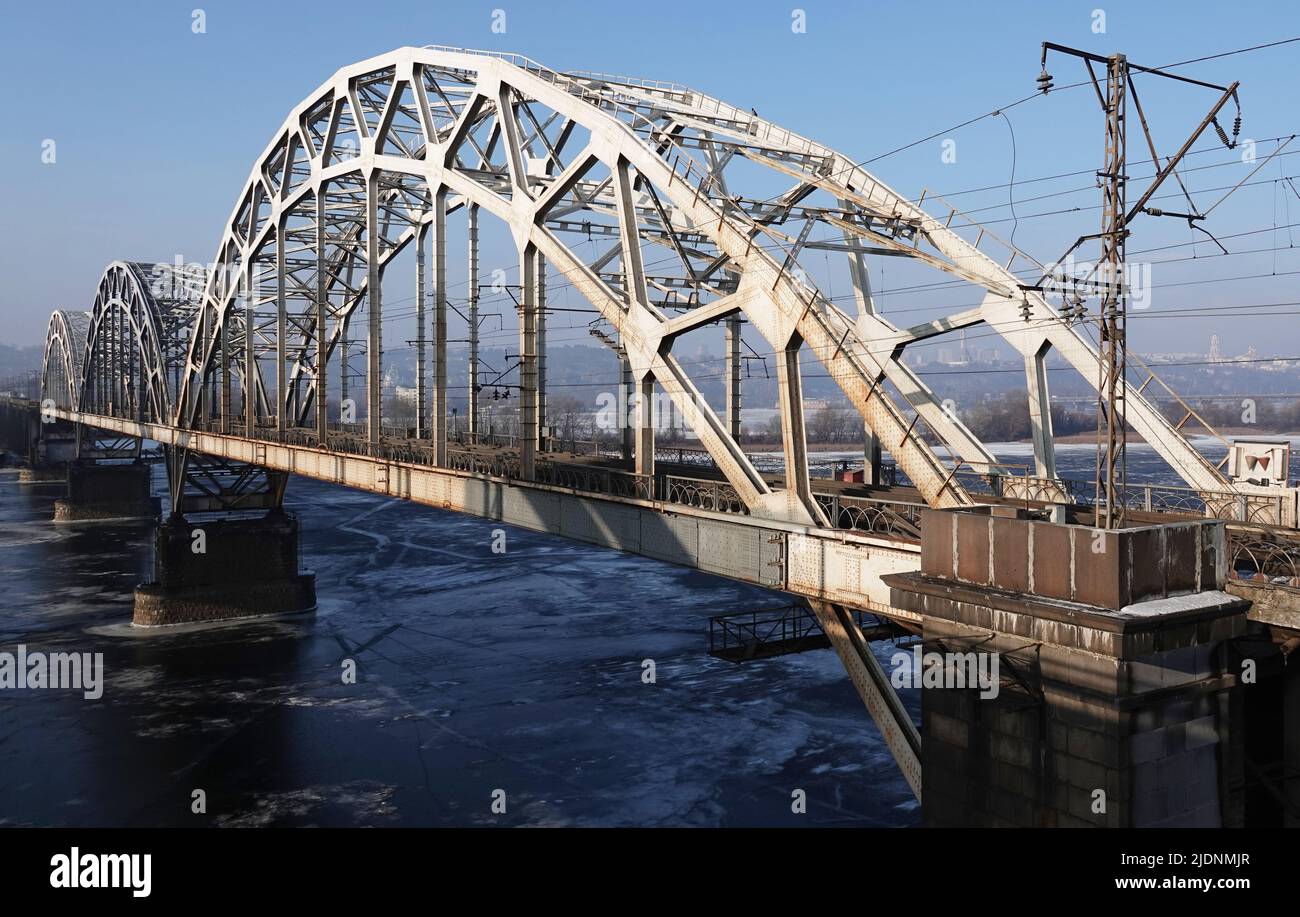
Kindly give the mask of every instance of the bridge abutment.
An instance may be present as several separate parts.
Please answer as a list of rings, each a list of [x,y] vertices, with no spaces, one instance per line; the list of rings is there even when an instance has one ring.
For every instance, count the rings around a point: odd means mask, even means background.
[[[1110,531],[973,512],[926,512],[921,572],[888,576],[895,606],[921,614],[924,651],[917,664],[923,694],[923,823],[936,826],[1234,826],[1243,824],[1245,754],[1242,686],[1225,644],[1247,633],[1246,602],[1225,592],[1226,566],[1223,523],[1195,522]]]
[[[76,462],[67,468],[68,496],[55,501],[54,521],[62,523],[96,521],[150,520],[158,517],[161,511],[161,500],[151,495],[152,472],[149,465],[139,462],[124,464],[101,464]]]
[[[213,622],[308,611],[316,607],[314,574],[299,572],[299,523],[295,516],[277,510],[260,517],[192,521],[175,515],[159,525],[155,541],[154,580],[136,588],[133,624],[146,627]]]

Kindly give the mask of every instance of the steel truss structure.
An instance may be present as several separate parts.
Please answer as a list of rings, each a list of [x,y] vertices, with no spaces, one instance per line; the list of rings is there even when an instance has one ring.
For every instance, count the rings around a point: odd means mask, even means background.
[[[1034,432],[1035,492],[1057,476],[1044,360],[1053,349],[1093,387],[1099,377],[1099,353],[1043,293],[1049,269],[934,197],[910,201],[834,150],[683,85],[581,72],[557,72],[519,55],[410,46],[343,68],[296,106],[255,163],[231,214],[199,296],[192,276],[172,276],[169,296],[157,295],[155,269],[119,261],[104,273],[78,362],[77,320],[59,312],[51,322],[45,372],[46,397],[78,400],[75,409],[277,441],[328,446],[344,427],[329,418],[328,398],[347,399],[349,349],[365,353],[364,447],[383,449],[384,284],[396,255],[413,246],[417,276],[417,427],[433,465],[448,467],[447,218],[459,212],[468,226],[472,350],[477,348],[478,222],[486,215],[508,226],[519,262],[520,430],[516,474],[535,481],[546,413],[545,328],[547,275],[559,274],[587,300],[611,331],[599,336],[619,354],[639,405],[629,445],[636,475],[653,475],[655,448],[649,405],[656,385],[667,395],[725,477],[733,498],[754,516],[821,526],[832,524],[808,482],[800,353],[815,357],[863,418],[869,452],[885,448],[930,506],[956,507],[973,503],[957,469],[1004,475],[989,451],[902,360],[908,346],[983,323],[1023,357]],[[755,328],[776,358],[786,475],[780,488],[766,481],[739,446],[740,322]],[[980,306],[913,327],[895,326],[875,306],[866,263],[873,256],[908,258],[983,291]],[[1125,395],[1128,422],[1194,490],[1223,492],[1234,488],[1134,386]],[[721,416],[706,403],[672,348],[684,334],[719,321],[727,325],[727,405]],[[843,311],[811,281],[799,261],[815,250],[846,258],[856,308]],[[471,374],[470,432],[475,433],[477,387]],[[579,256],[578,242],[593,242],[598,256]]]
[[[53,402],[54,406],[75,410],[79,402],[82,385],[82,371],[87,349],[86,345],[92,313],[60,310],[52,313],[48,327],[41,376],[42,399]]]
[[[51,316],[42,370],[42,406],[155,423],[171,423],[175,416],[175,393],[206,283],[206,273],[200,266],[115,262],[105,268],[90,312],[57,311]],[[286,475],[255,466],[188,454],[184,449],[169,449],[168,462],[175,511],[184,513],[276,508],[282,504]],[[78,423],[76,430],[77,461],[139,459],[142,440]]]

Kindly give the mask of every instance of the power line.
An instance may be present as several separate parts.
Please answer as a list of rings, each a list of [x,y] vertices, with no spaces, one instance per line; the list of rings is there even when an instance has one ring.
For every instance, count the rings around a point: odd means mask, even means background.
[[[960,123],[856,164],[857,167],[865,166],[966,127],[988,118],[994,117],[1005,111],[1046,94],[1040,90],[989,112],[966,120]],[[1154,69],[1165,70],[1234,55],[1261,50],[1300,41],[1300,37],[1296,37],[1244,48],[1227,51],[1166,65]],[[1090,84],[1090,80],[1053,88],[1051,92],[1062,92]]]
[[[1004,112],[997,112],[1004,120],[1010,133],[1011,145],[1011,175],[1008,187],[1008,206],[1010,207],[1013,220],[1013,224],[1010,236],[1009,242],[1014,248],[1014,239],[1019,222],[1015,209],[1014,193],[1017,155],[1015,133],[1009,118]]]
[[[1274,47],[1300,41],[1300,36],[1290,38],[1230,51],[1222,52],[1167,65],[1157,69],[1169,69],[1240,54]]]
[[[1085,175],[1095,175],[1096,167],[1072,171],[1056,173],[1034,178],[1018,179],[1016,184],[1025,185]],[[985,191],[998,190],[1007,187],[1008,183],[999,183],[962,190],[947,192],[935,195],[946,199]],[[1184,173],[1223,166],[1240,164],[1239,158],[1220,163],[1179,170]],[[1203,149],[1189,151],[1184,158],[1216,152],[1222,147],[1217,144]],[[1289,135],[1256,139],[1256,143],[1269,143],[1287,139]],[[1151,159],[1131,160],[1131,165],[1144,165],[1154,163]],[[1137,176],[1135,180],[1145,180],[1155,176],[1151,175]]]

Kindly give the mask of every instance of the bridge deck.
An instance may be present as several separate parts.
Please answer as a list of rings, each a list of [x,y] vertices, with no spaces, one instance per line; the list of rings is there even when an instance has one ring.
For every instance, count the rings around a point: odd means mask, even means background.
[[[377,445],[344,428],[330,435],[327,448],[317,444],[314,430],[258,428],[254,439],[218,428],[200,431],[59,410],[61,419],[284,471],[486,517],[691,566],[816,599],[833,601],[907,622],[912,615],[892,608],[881,575],[913,569],[919,564],[921,511],[926,507],[917,490],[905,484],[874,486],[822,477],[812,479],[814,495],[830,526],[809,526],[753,517],[704,451],[685,446],[659,446],[653,476],[637,475],[619,454],[590,446],[539,452],[535,481],[521,480],[517,449],[508,441],[449,443],[447,467],[436,466],[430,442],[401,436],[384,437]],[[1237,520],[1228,522],[1230,558],[1235,568],[1249,567],[1251,585],[1300,594],[1300,533],[1287,527]],[[1130,520],[1145,524],[1205,516],[1213,507],[1208,500],[1200,513],[1173,506],[1130,510]],[[982,503],[1042,509],[1046,501],[971,490]],[[774,489],[784,486],[780,470],[766,470],[761,475]],[[1092,514],[1085,504],[1072,507],[1077,522],[1088,525]]]

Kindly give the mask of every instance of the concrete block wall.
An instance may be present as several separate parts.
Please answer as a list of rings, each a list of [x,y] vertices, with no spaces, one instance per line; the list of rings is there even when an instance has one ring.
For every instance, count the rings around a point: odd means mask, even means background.
[[[1113,610],[1150,599],[1223,589],[1228,578],[1224,522],[1208,520],[1107,531],[1084,526],[1058,524],[986,512],[926,510],[922,514],[922,574],[1013,592],[1073,601]]]

